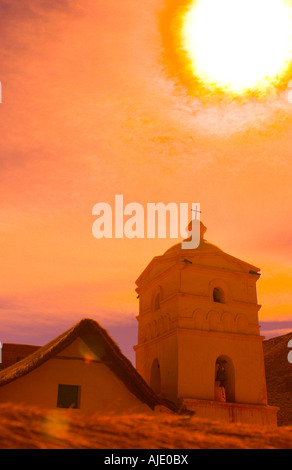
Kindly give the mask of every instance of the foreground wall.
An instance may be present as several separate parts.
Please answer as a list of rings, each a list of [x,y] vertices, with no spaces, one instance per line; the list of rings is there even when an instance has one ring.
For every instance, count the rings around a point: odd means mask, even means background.
[[[278,408],[270,406],[251,405],[247,405],[232,403],[223,403],[214,401],[190,399],[184,399],[182,403],[187,409],[194,412],[196,417],[206,419],[210,419],[213,421],[222,421],[238,423],[245,423],[257,425],[262,425],[276,427],[277,425],[277,414]]]

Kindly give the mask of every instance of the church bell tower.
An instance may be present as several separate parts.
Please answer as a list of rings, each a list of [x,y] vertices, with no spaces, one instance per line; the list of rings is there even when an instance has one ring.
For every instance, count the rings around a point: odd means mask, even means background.
[[[137,371],[158,395],[194,412],[197,416],[215,419],[275,425],[277,408],[267,406],[267,397],[262,340],[258,318],[260,306],[257,302],[256,283],[260,276],[260,269],[228,254],[204,239],[206,227],[200,222],[201,236],[199,246],[195,249],[183,249],[180,243],[173,246],[162,255],[154,257],[136,281],[139,298],[138,333],[138,343],[135,347]]]

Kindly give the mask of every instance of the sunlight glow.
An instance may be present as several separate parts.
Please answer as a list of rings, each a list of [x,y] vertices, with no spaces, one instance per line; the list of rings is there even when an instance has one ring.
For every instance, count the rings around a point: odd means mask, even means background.
[[[237,94],[241,94],[251,90],[257,90],[263,92],[281,79],[291,64],[292,54],[292,9],[291,4],[284,0],[193,0],[183,15],[181,33],[181,45],[186,54],[189,61],[192,74],[200,80],[207,88],[218,87],[225,91]]]

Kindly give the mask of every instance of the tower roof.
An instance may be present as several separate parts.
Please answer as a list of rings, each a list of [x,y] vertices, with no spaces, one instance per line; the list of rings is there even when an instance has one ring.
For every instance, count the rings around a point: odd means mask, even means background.
[[[231,255],[225,252],[217,246],[205,240],[204,236],[207,229],[205,225],[200,221],[200,242],[197,248],[183,248],[181,243],[177,243],[165,251],[162,255],[154,257],[135,282],[138,287],[152,279],[171,267],[176,266],[184,261],[189,261],[194,265],[227,270],[251,274],[260,276],[260,268],[253,265]],[[192,220],[187,227],[190,233],[192,229]],[[183,241],[190,241],[192,237],[189,237]],[[199,222],[198,220],[195,220],[195,224]]]
[[[223,252],[219,247],[205,240],[204,235],[207,231],[207,227],[201,222],[200,223],[200,242],[198,247],[194,249],[183,249],[181,243],[178,243],[174,245],[167,250],[166,250],[165,254],[169,253],[182,252],[190,252],[188,251],[196,252],[200,251],[213,252]],[[189,225],[188,226],[188,230],[191,231],[193,221],[190,221]],[[190,241],[191,237],[188,238],[183,241]],[[195,221],[193,222],[197,222],[199,221]]]

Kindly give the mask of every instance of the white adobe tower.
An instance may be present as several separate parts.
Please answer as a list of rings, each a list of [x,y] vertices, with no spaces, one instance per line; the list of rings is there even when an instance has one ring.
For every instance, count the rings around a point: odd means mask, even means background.
[[[267,396],[262,343],[263,339],[260,335],[256,283],[260,276],[258,268],[226,253],[216,246],[203,239],[206,228],[201,222],[201,239],[199,247],[195,249],[182,249],[180,244],[173,246],[162,255],[154,257],[136,281],[139,296],[138,335],[138,343],[135,347],[137,370],[156,393],[195,412],[197,416],[226,420],[276,425],[277,408],[267,406]]]

